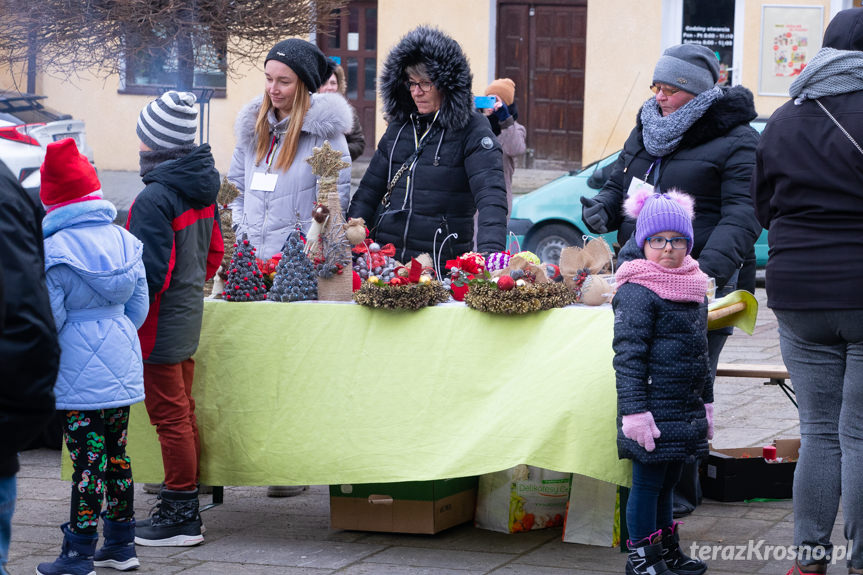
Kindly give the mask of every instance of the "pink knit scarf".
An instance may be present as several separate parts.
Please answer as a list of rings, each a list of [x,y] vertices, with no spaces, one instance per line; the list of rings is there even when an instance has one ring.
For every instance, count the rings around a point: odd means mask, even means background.
[[[663,299],[681,302],[703,302],[706,295],[708,277],[705,273],[701,272],[697,261],[687,255],[679,268],[665,268],[654,262],[644,259],[631,260],[622,264],[615,275],[615,282],[618,287],[628,282],[644,286],[654,292]]]

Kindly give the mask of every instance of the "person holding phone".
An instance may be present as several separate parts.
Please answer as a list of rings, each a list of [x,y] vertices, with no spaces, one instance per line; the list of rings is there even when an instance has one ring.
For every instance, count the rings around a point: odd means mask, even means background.
[[[507,197],[508,215],[512,209],[512,180],[515,167],[515,159],[525,154],[526,150],[526,128],[518,122],[518,112],[515,100],[515,82],[509,78],[500,78],[493,81],[485,90],[485,97],[492,99],[480,107],[482,112],[488,119],[494,134],[498,137],[503,153],[504,174]]]
[[[457,42],[439,30],[423,26],[408,32],[388,55],[380,79],[379,86],[388,126],[350,204],[348,217],[365,219],[373,240],[381,244],[392,243],[396,249],[395,259],[405,262],[422,253],[432,254],[436,245],[441,263],[473,249],[474,213],[478,212],[477,250],[486,253],[504,250],[507,222],[507,208],[502,149],[486,118],[476,110],[471,89],[472,76],[466,56]],[[449,239],[440,250],[441,242],[451,235]]]

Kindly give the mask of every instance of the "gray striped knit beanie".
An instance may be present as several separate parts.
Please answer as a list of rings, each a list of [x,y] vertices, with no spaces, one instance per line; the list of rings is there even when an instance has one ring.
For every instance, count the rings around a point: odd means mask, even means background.
[[[198,111],[195,107],[196,97],[193,93],[188,92],[168,91],[144,107],[139,116],[136,132],[142,142],[152,150],[163,150],[194,145],[197,126]]]

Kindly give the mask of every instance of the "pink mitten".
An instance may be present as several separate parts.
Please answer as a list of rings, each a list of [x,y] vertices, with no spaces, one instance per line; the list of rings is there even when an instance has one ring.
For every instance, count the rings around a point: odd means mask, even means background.
[[[714,420],[713,418],[714,414],[714,409],[713,403],[705,403],[704,406],[706,411],[707,425],[708,423],[707,439],[710,440],[714,437]]]
[[[660,437],[660,432],[650,411],[635,414],[622,416],[622,431],[624,436],[635,441],[647,451],[652,452],[655,448],[655,439]]]

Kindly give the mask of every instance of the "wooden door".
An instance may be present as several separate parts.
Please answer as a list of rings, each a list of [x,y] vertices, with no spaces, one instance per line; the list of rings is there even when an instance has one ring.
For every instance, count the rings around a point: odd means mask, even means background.
[[[357,110],[365,137],[365,150],[362,157],[371,157],[376,145],[375,126],[376,83],[377,75],[377,0],[352,1],[344,8],[336,11],[333,24],[330,30],[318,34],[317,39],[318,46],[329,57],[336,57],[340,60],[346,76],[347,90],[346,97]]]
[[[586,31],[586,0],[541,0],[534,2],[519,0],[498,0],[497,60],[497,77],[509,77],[516,81],[520,123],[526,126],[528,150],[527,165],[535,167],[561,167],[572,168],[580,165],[582,152],[585,49]]]

